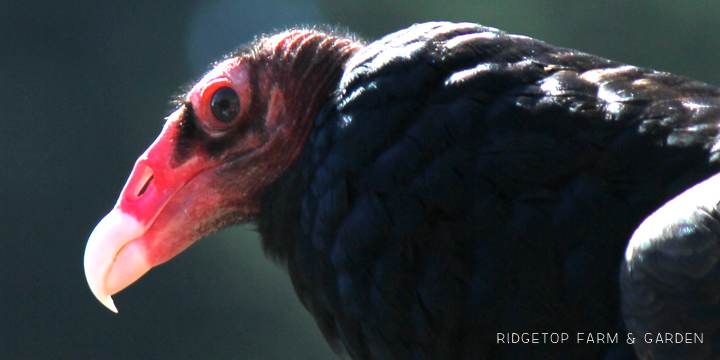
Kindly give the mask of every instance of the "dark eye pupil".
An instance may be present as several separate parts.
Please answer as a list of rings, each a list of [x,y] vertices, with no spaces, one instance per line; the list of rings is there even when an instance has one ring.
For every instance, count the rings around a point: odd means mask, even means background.
[[[236,92],[232,89],[228,87],[223,87],[215,92],[212,98],[210,106],[213,114],[217,120],[224,123],[228,123],[234,120],[240,112],[240,100]]]

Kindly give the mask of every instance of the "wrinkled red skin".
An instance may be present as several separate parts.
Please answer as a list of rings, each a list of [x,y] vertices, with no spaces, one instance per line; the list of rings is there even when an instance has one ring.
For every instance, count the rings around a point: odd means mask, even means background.
[[[185,105],[169,116],[160,135],[138,160],[112,213],[114,221],[101,221],[91,236],[85,253],[85,271],[91,288],[100,301],[114,310],[110,297],[136,280],[152,267],[167,261],[207,234],[227,225],[253,219],[259,210],[259,197],[263,189],[278,178],[298,157],[312,128],[313,120],[322,104],[329,99],[339,77],[337,70],[328,73],[328,61],[338,61],[330,67],[337,69],[361,46],[350,40],[308,30],[294,30],[259,40],[248,50],[220,63],[200,80],[187,94]],[[215,91],[226,86],[233,89],[240,99],[241,110],[234,120],[222,123],[213,116],[210,104]],[[133,231],[123,231],[122,226],[129,226]],[[327,79],[330,73],[336,78]]]

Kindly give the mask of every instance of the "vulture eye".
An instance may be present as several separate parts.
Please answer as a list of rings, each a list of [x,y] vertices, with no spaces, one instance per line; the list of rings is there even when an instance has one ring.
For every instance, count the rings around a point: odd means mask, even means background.
[[[235,91],[229,87],[224,87],[219,89],[213,94],[210,105],[212,113],[217,120],[223,123],[228,123],[234,120],[240,112],[240,101],[239,97]]]

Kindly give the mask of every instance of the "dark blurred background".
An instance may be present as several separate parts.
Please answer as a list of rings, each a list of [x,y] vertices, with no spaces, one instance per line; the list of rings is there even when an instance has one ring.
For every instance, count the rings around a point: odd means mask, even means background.
[[[153,140],[172,109],[169,101],[186,85],[200,77],[211,62],[257,34],[296,25],[325,23],[346,28],[370,40],[418,22],[433,20],[473,21],[636,65],[668,71],[720,85],[720,28],[720,5],[717,1],[539,0],[474,0],[470,1],[418,0],[311,1],[289,0],[159,0],[148,2],[116,1],[61,1],[25,0],[0,3],[0,297],[0,359],[335,359],[313,322],[297,300],[285,273],[263,257],[257,236],[247,228],[230,229],[204,239],[172,261],[157,268],[114,298],[121,313],[113,315],[94,298],[85,282],[82,263],[85,241],[97,222],[111,209],[136,159]]]

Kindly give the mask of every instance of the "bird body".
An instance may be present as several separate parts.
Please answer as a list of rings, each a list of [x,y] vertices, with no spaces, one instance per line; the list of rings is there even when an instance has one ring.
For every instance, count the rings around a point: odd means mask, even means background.
[[[425,23],[397,32],[366,46],[355,39],[317,30],[293,30],[262,39],[220,63],[191,90],[158,139],[139,161],[110,219],[135,218],[130,235],[112,236],[117,227],[104,219],[92,235],[86,253],[86,271],[91,287],[101,301],[216,228],[239,222],[256,222],[267,254],[286,267],[301,302],[311,312],[330,345],[356,359],[706,359],[720,357],[720,299],[717,206],[720,194],[715,192],[720,110],[720,89],[671,74],[626,65],[475,24]],[[703,333],[703,344],[628,344],[625,334]],[[568,334],[566,341],[510,344],[514,334]],[[155,196],[160,204],[146,215],[140,202]],[[236,91],[237,97],[220,98],[220,88]],[[617,336],[615,341],[597,341],[597,335]]]

